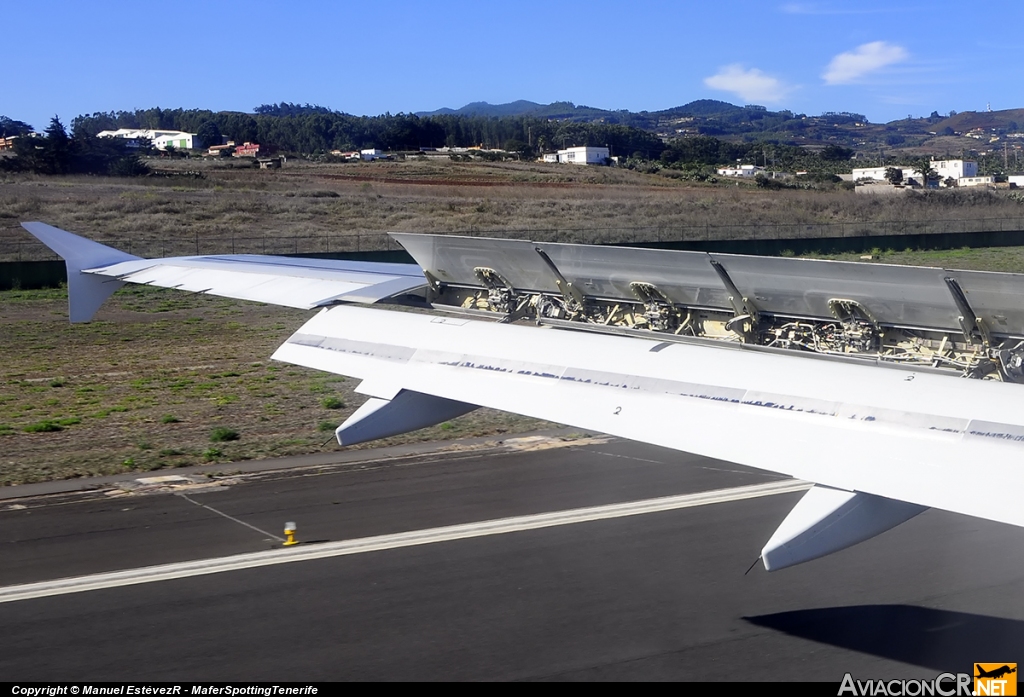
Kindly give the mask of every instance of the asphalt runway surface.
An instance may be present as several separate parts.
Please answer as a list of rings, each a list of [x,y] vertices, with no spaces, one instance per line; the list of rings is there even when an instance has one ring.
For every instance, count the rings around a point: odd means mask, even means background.
[[[15,681],[611,680],[812,680],[838,683],[847,671],[857,679],[932,678],[942,672],[969,672],[973,662],[1024,661],[1024,530],[932,510],[879,537],[818,561],[769,574],[759,565],[745,574],[768,538],[802,494],[792,491],[676,509],[429,543],[0,603],[0,676]],[[0,501],[0,587],[251,553],[277,555],[285,521],[298,523],[299,550],[327,549],[340,541],[725,489],[777,486],[777,475],[620,440],[599,440],[568,447],[441,454],[247,476],[215,486],[198,484],[173,493],[80,494]]]

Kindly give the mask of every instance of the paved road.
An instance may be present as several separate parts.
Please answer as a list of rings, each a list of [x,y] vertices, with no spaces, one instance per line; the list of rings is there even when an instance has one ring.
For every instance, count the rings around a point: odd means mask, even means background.
[[[745,571],[800,493],[790,493],[726,503],[0,604],[0,674],[9,680],[178,680],[595,679],[838,680],[849,670],[856,678],[931,677],[942,671],[968,671],[973,661],[1024,661],[1024,535],[1020,529],[933,511],[854,549],[782,572]],[[0,512],[0,586],[271,549],[286,520],[295,520],[305,542],[334,541],[463,523],[749,485],[776,480],[772,475],[643,445],[613,441],[582,446],[522,452],[438,455],[249,477],[219,489],[187,491],[187,495],[103,496],[7,501]]]

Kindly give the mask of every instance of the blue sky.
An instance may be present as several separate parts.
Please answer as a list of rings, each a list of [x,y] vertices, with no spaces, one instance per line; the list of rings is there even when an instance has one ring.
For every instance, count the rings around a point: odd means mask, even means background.
[[[237,0],[160,3],[38,0],[6,4],[3,14],[3,82],[0,91],[0,114],[43,128],[55,113],[67,124],[78,114],[159,106],[249,111],[260,104],[284,101],[317,104],[357,115],[422,111],[480,101],[499,103],[522,99],[543,103],[560,100],[609,109],[659,110],[705,97],[812,114],[828,111],[856,111],[877,122],[932,113],[1024,107],[1024,2],[995,2],[980,6],[949,2],[853,0],[810,2],[700,2],[572,0],[490,3],[455,0],[354,2]]]

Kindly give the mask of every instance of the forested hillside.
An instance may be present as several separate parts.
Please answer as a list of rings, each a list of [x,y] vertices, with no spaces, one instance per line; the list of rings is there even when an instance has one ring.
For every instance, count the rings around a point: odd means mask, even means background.
[[[370,148],[392,151],[416,151],[423,147],[454,147],[483,146],[532,153],[572,145],[607,145],[614,154],[628,155],[638,152],[647,157],[658,157],[665,145],[653,134],[637,128],[616,124],[558,121],[530,116],[487,117],[447,114],[425,117],[407,114],[360,117],[309,105],[282,104],[258,106],[253,114],[202,110],[160,109],[99,113],[77,117],[72,123],[73,132],[94,134],[105,129],[136,128],[178,130],[196,133],[208,141],[223,136],[240,143],[248,141],[271,144],[282,150],[299,153],[311,153]]]
[[[198,134],[203,143],[255,142],[304,157],[368,148],[410,153],[425,148],[481,146],[516,153],[515,157],[530,158],[561,148],[580,145],[607,146],[614,157],[627,158],[627,167],[685,169],[687,178],[706,179],[715,173],[699,169],[743,160],[783,171],[805,171],[829,174],[848,171],[851,156],[874,162],[902,162],[929,156],[975,158],[985,174],[1004,174],[1020,167],[1020,131],[1024,110],[954,113],[872,124],[860,113],[833,112],[812,116],[706,99],[656,112],[612,111],[560,102],[544,105],[522,100],[498,106],[476,101],[457,110],[445,109],[430,113],[356,116],[317,105],[282,103],[257,106],[252,113],[195,109],[145,109],[81,115],[72,121],[72,141],[80,152],[96,153],[102,148],[89,142],[100,131],[121,128],[180,130]],[[30,125],[0,116],[0,135],[24,135]],[[22,147],[21,165],[33,170],[54,169],[48,163],[24,165],[36,152]],[[104,153],[104,163],[123,160],[123,153]],[[117,164],[118,170],[130,163],[126,160]],[[114,165],[90,167],[90,172]]]

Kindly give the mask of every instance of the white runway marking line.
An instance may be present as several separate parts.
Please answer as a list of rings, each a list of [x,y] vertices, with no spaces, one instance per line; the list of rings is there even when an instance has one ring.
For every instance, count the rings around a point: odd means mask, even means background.
[[[508,533],[744,500],[807,490],[813,484],[797,480],[785,480],[718,490],[614,504],[470,523],[314,545],[147,567],[0,588],[0,603],[140,584],[274,565]]]

